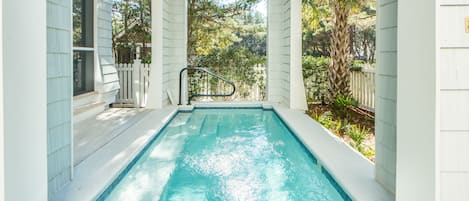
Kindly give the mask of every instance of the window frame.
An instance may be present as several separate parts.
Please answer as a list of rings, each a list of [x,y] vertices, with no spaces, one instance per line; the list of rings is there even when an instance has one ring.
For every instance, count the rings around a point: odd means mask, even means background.
[[[83,1],[90,1],[92,5],[91,9],[92,11],[92,17],[85,18],[86,19],[93,29],[90,36],[92,40],[89,48],[85,45],[75,46],[74,38],[73,21],[73,16],[72,17],[72,21],[71,25],[72,29],[71,33],[72,37],[71,45],[72,47],[72,86],[73,96],[78,96],[80,95],[94,92],[96,89],[96,66],[98,66],[97,57],[97,27],[97,9],[96,4],[97,4],[96,0],[80,0]],[[78,91],[75,91],[75,83],[74,85],[75,80],[74,71],[75,73],[74,59],[73,57],[76,52],[91,52],[93,56],[92,59],[91,57],[93,66],[91,67],[87,67],[86,70],[92,71],[92,80],[87,83],[87,80],[83,81],[85,83],[92,86],[87,89],[82,90]],[[72,4],[71,11],[73,15],[74,0],[72,0]]]

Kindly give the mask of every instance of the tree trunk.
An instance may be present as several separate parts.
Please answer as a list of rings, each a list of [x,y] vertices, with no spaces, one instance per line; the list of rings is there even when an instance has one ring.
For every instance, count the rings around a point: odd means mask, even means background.
[[[330,89],[329,87],[330,95],[330,101],[334,101],[338,96],[342,96],[346,97],[350,96],[350,79],[349,81],[350,74],[348,65],[350,60],[350,53],[349,48],[350,38],[348,24],[348,19],[350,11],[347,7],[341,3],[334,1],[333,5],[334,15],[334,27],[332,31],[331,50],[331,57],[332,61],[329,70],[329,75]]]

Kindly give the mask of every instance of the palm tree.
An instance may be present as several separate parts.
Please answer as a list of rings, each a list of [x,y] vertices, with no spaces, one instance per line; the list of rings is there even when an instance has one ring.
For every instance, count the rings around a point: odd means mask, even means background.
[[[334,101],[338,96],[349,97],[350,95],[350,77],[349,64],[351,60],[350,47],[350,39],[348,18],[351,14],[353,9],[359,7],[365,0],[330,0],[330,5],[333,11],[334,16],[330,52],[332,61],[329,70],[330,94],[331,101]]]

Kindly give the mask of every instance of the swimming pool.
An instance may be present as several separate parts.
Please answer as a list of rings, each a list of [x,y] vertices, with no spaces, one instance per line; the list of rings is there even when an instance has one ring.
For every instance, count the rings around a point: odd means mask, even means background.
[[[179,112],[173,118],[101,195],[97,200],[255,200],[350,200],[346,193],[337,184],[326,170],[318,165],[316,159],[295,137],[273,110],[265,110],[261,108],[237,109],[196,109],[189,113]]]

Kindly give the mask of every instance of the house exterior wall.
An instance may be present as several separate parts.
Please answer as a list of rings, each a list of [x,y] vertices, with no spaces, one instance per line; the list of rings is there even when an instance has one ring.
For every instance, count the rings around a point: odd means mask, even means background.
[[[438,70],[440,74],[440,81],[439,96],[441,101],[439,105],[441,111],[440,118],[441,127],[439,131],[440,139],[440,170],[441,186],[440,188],[442,201],[458,201],[467,200],[469,196],[468,188],[469,188],[469,108],[468,104],[469,100],[469,34],[465,32],[465,26],[464,22],[465,18],[469,16],[469,2],[461,0],[439,0],[440,13],[438,18],[440,37],[439,35],[440,49],[440,66]]]
[[[396,119],[397,87],[397,7],[398,3],[397,0],[377,0],[377,49],[376,54],[377,58],[376,79],[376,90],[375,127],[376,155],[375,168],[376,180],[384,186],[388,191],[395,192],[396,186]]]
[[[47,200],[47,113],[47,64],[46,57],[47,53],[46,34],[46,1],[8,0],[2,0],[3,32],[3,63],[2,67],[3,75],[3,112],[3,118],[4,149],[5,201],[11,201],[29,200],[42,201]]]
[[[108,104],[113,103],[119,88],[119,80],[116,68],[115,68],[113,55],[112,50],[112,0],[95,0],[96,9],[96,19],[95,19],[97,30],[95,37],[97,41],[95,44],[97,45],[96,48],[98,60],[98,67],[95,71],[95,83],[96,89],[94,89],[100,93],[100,99]]]
[[[66,1],[48,0],[47,3],[47,115],[47,133],[48,193],[50,197],[62,187],[70,181],[72,173],[72,126],[72,99],[73,94],[72,77],[72,35],[71,30],[72,26],[71,1]]]

